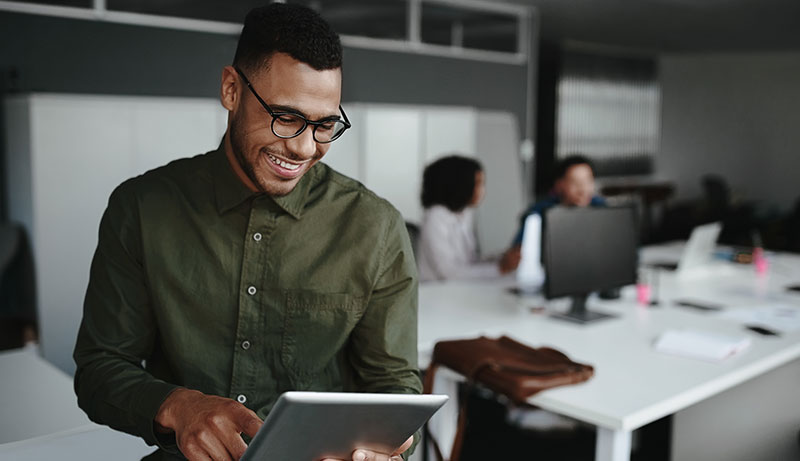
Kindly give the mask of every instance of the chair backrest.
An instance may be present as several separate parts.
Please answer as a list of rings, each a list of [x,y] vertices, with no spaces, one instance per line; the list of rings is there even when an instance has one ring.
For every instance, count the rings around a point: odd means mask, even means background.
[[[726,212],[730,206],[730,189],[726,180],[722,176],[708,174],[702,177],[701,181],[707,205],[714,212],[722,214]]]
[[[407,221],[406,220],[405,224],[412,246],[413,251],[415,255],[417,254],[418,242],[420,234],[420,229],[418,225]]]
[[[5,223],[0,225],[0,350],[20,347],[24,345],[24,330],[29,329],[37,330],[37,319],[34,268],[32,252],[25,230],[17,225]]]

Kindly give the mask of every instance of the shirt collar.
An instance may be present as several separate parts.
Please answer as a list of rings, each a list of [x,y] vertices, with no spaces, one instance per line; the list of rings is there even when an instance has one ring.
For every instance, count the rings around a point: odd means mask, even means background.
[[[213,154],[212,164],[217,207],[220,213],[226,212],[239,205],[252,197],[263,194],[252,191],[237,176],[226,155],[223,143]],[[319,168],[315,164],[310,170],[305,173],[296,186],[290,193],[284,196],[270,197],[279,207],[296,219],[300,219],[310,190],[318,182]]]
[[[272,200],[280,207],[289,214],[296,219],[300,219],[304,208],[307,202],[309,193],[312,187],[319,182],[319,173],[321,169],[318,162],[310,168],[300,179],[296,186],[289,194],[282,196],[271,196]]]
[[[214,185],[218,211],[222,214],[237,206],[256,194],[247,187],[239,178],[236,174],[227,157],[224,148],[224,143],[221,143],[217,150],[212,153],[212,159],[211,163],[212,169],[211,173]]]

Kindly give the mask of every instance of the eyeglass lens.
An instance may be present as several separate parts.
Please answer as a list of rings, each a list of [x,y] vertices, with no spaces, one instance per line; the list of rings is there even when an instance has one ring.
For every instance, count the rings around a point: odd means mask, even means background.
[[[338,138],[344,131],[347,128],[343,121],[337,120],[331,120],[320,122],[313,122],[307,121],[298,115],[290,114],[281,114],[274,117],[272,125],[272,129],[275,135],[284,138],[291,138],[296,136],[303,131],[307,124],[312,124],[313,136],[316,141],[322,143],[330,142]]]

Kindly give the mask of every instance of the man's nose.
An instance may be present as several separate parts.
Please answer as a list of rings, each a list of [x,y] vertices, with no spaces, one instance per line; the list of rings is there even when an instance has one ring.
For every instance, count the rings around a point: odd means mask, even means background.
[[[301,134],[293,138],[285,140],[290,153],[291,152],[302,159],[299,160],[306,160],[311,158],[316,154],[317,144],[313,137],[313,126],[308,126]]]

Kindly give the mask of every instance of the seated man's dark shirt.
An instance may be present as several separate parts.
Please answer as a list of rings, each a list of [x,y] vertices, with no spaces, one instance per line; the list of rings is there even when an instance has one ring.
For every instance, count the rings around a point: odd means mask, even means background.
[[[527,217],[533,214],[543,215],[545,211],[561,203],[561,199],[556,195],[551,195],[530,206],[521,216],[519,229],[512,242],[512,246],[521,245],[524,232],[524,226]],[[596,207],[601,207],[606,205],[605,199],[600,196],[596,195],[592,197],[589,206]]]

